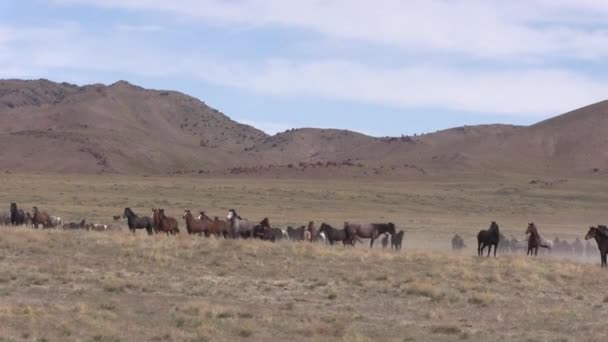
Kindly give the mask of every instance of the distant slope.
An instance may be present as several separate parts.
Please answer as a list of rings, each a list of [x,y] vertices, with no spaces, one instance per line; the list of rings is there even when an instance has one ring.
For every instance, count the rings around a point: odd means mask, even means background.
[[[221,113],[196,99],[176,92],[147,90],[121,81],[110,86],[94,85],[79,87],[43,81],[2,81],[1,102],[5,108],[0,109],[0,143],[5,147],[0,153],[0,160],[4,168],[19,170],[38,170],[84,172],[108,171],[119,172],[150,172],[157,173],[189,169],[223,169],[226,163],[230,163],[231,155],[242,150],[248,144],[252,144],[267,137],[262,131],[233,121]]]
[[[123,81],[107,86],[98,84],[82,86],[46,81],[0,80],[0,166],[2,170],[19,171],[153,173],[195,173],[310,176],[314,177],[337,176],[407,176],[451,173],[488,174],[510,172],[545,175],[584,175],[606,173],[608,164],[608,102],[601,102],[527,127],[507,125],[464,126],[413,137],[377,138],[346,130],[305,128],[291,130],[271,136],[253,127],[241,124],[194,98],[177,92],[145,89]]]

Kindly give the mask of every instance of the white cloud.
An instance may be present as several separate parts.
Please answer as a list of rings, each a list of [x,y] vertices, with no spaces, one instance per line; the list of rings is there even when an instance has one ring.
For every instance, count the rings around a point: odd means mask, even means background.
[[[372,63],[354,54],[337,58],[330,54],[317,60],[289,59],[268,56],[260,62],[250,62],[247,55],[221,58],[210,54],[203,47],[191,46],[166,50],[153,34],[166,27],[157,23],[132,25],[128,21],[96,35],[74,24],[48,28],[0,27],[0,77],[26,75],[62,75],[67,78],[96,81],[95,76],[103,73],[196,80],[272,96],[321,98],[410,109],[429,108],[461,112],[494,113],[513,115],[537,115],[558,114],[608,97],[607,79],[554,60],[601,63],[608,55],[608,4],[589,0],[442,1],[438,0],[289,0],[50,0],[61,5],[77,4],[129,10],[136,14],[142,11],[160,11],[191,19],[188,25],[211,24],[223,27],[259,27],[275,29],[293,28],[315,33],[319,40],[345,42],[371,49],[381,46],[378,52],[395,61],[391,65]],[[272,133],[290,128],[286,124],[255,122],[256,126]],[[404,51],[416,53],[407,63],[398,63]],[[119,31],[136,32],[137,40],[132,36]],[[581,22],[581,14],[590,21]]]
[[[48,74],[63,75],[70,80],[78,79],[96,82],[95,75],[102,73],[197,80],[244,90],[258,94],[283,97],[299,97],[335,99],[356,103],[384,105],[407,109],[429,108],[463,112],[494,113],[513,115],[539,115],[556,114],[605,99],[608,94],[608,83],[573,71],[541,67],[503,71],[461,68],[438,64],[415,64],[407,66],[383,67],[344,60],[294,61],[275,59],[253,64],[237,60],[218,59],[200,52],[168,51],[156,48],[143,41],[133,41],[119,34],[91,35],[75,26],[69,26],[58,29],[24,29],[18,45],[10,45],[0,53],[0,77],[48,77]],[[257,122],[254,124],[268,132],[282,131],[289,128],[286,124]]]
[[[576,16],[585,13],[590,18],[595,17],[605,25],[608,18],[608,6],[597,1],[549,0],[482,1],[403,0],[331,0],[321,1],[299,0],[239,0],[233,1],[211,0],[53,0],[62,4],[81,4],[112,8],[169,12],[179,16],[202,19],[205,23],[267,27],[291,27],[308,30],[335,38],[384,44],[389,46],[420,51],[455,53],[478,58],[538,58],[546,56],[584,59],[608,57],[608,31],[606,27],[590,29],[569,24]],[[549,21],[553,25],[534,25]]]

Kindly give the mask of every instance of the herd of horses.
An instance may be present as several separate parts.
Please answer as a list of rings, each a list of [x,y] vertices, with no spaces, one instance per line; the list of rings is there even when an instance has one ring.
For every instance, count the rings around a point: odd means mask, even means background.
[[[608,257],[608,227],[601,225],[590,227],[585,237],[588,245],[584,246],[581,240],[577,238],[572,244],[557,238],[553,241],[546,240],[540,235],[535,223],[529,223],[525,231],[526,241],[519,241],[513,238],[510,240],[500,233],[499,225],[492,220],[489,229],[480,231],[477,236],[477,248],[478,256],[483,256],[485,248],[488,248],[487,256],[489,257],[494,246],[494,258],[497,254],[497,250],[508,251],[512,251],[525,250],[528,256],[537,256],[541,248],[549,251],[553,250],[566,254],[571,254],[582,256],[586,251],[588,255],[599,250],[602,267],[608,267],[607,259]],[[455,235],[452,241],[452,249],[457,250],[465,248],[464,240],[459,235]],[[598,244],[596,249],[588,241],[593,239]]]
[[[273,242],[283,240],[316,242],[323,241],[331,245],[341,242],[345,246],[353,246],[364,239],[370,239],[370,249],[376,240],[382,236],[382,247],[387,249],[390,239],[391,249],[401,250],[404,234],[403,230],[397,231],[394,223],[359,223],[345,222],[341,230],[323,222],[319,227],[312,220],[306,225],[295,228],[290,226],[285,229],[271,226],[268,217],[259,222],[242,218],[235,209],[229,209],[226,217],[221,219],[216,216],[211,218],[202,210],[195,217],[190,210],[185,210],[182,216],[186,226],[187,233],[212,237],[231,239],[257,239]],[[495,258],[499,249],[503,252],[514,252],[525,250],[527,254],[535,256],[542,250],[565,252],[582,255],[585,250],[590,251],[593,246],[587,241],[586,248],[578,238],[571,244],[557,238],[553,241],[543,239],[534,223],[529,223],[525,232],[526,240],[508,239],[501,233],[498,224],[492,220],[489,229],[480,231],[477,236],[477,256],[483,256],[485,249],[488,248],[487,257],[491,255],[493,246]],[[97,230],[110,230],[112,226],[88,223],[84,220],[77,222],[63,223],[62,218],[50,215],[34,206],[31,213],[18,208],[16,203],[11,203],[9,214],[0,216],[0,225],[28,225],[32,227]],[[164,209],[152,209],[152,216],[138,215],[128,207],[123,210],[122,218],[126,219],[129,230],[134,233],[139,229],[144,229],[149,235],[158,234],[176,235],[180,233],[178,220],[165,214]],[[601,267],[608,267],[608,227],[601,225],[590,227],[584,240],[595,240],[601,259]],[[462,237],[456,234],[452,240],[452,249],[462,251],[466,246]],[[113,217],[115,222],[122,217],[117,215]]]
[[[211,218],[204,211],[200,211],[196,217],[190,210],[185,210],[182,217],[185,222],[187,233],[227,239],[257,239],[274,242],[282,240],[305,241],[315,242],[324,241],[331,245],[341,242],[344,245],[354,245],[362,239],[370,239],[370,248],[374,243],[380,236],[392,236],[392,248],[400,251],[404,234],[403,230],[397,233],[394,223],[374,223],[364,224],[345,222],[344,227],[340,229],[335,228],[325,222],[318,226],[312,220],[306,225],[295,228],[290,226],[284,229],[272,226],[268,217],[259,222],[242,218],[235,209],[229,209],[226,219],[221,219],[216,216]],[[138,229],[145,229],[149,235],[160,233],[171,235],[180,233],[178,222],[175,218],[166,216],[164,209],[152,209],[152,217],[136,215],[130,208],[125,208],[123,214],[129,228],[133,233]]]

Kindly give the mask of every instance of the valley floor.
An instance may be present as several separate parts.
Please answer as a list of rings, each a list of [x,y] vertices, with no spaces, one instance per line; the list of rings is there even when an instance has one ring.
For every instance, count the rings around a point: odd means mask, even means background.
[[[16,202],[27,211],[34,205],[67,221],[109,222],[127,206],[148,216],[152,207],[162,207],[181,222],[184,209],[201,210],[223,218],[228,208],[238,208],[241,215],[258,221],[267,216],[275,226],[298,226],[313,220],[339,226],[345,221],[391,221],[406,232],[403,252],[395,253],[379,249],[333,247],[303,243],[217,240],[181,235],[176,237],[132,235],[126,231],[108,232],[66,231],[0,227],[0,341],[26,340],[45,341],[141,341],[291,340],[398,341],[461,340],[600,341],[608,337],[604,318],[608,312],[607,273],[599,269],[599,258],[576,261],[550,256],[529,258],[519,255],[501,255],[496,259],[477,258],[474,249],[476,233],[495,220],[505,235],[522,238],[528,222],[534,221],[545,238],[582,239],[589,226],[607,222],[608,183],[601,179],[535,179],[519,175],[494,179],[442,179],[402,181],[219,179],[188,177],[159,177],[2,174],[0,203]],[[450,239],[456,232],[465,238],[468,248],[458,254],[450,252]]]

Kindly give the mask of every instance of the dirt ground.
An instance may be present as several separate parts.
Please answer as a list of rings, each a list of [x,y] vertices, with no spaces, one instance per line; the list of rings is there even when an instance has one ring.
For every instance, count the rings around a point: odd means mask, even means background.
[[[300,225],[312,220],[340,226],[343,221],[391,221],[406,232],[404,250],[399,253],[379,249],[333,247],[308,243],[217,240],[183,235],[177,237],[132,235],[126,231],[106,232],[66,231],[0,227],[0,341],[168,341],[267,340],[422,341],[432,340],[603,341],[608,337],[604,319],[608,313],[607,272],[599,269],[599,257],[578,260],[550,255],[534,258],[511,254],[492,259],[474,257],[474,236],[494,219],[506,235],[521,238],[528,222],[535,221],[544,237],[570,239],[583,236],[590,225],[606,222],[608,183],[600,180],[537,180],[519,175],[500,179],[435,179],[422,182],[269,180],[142,177],[128,176],[75,176],[3,174],[2,203],[16,202],[27,211],[33,205],[69,220],[108,223],[127,206],[146,215],[152,207],[163,207],[180,221],[184,209],[204,209],[212,215],[224,216],[228,208],[237,208],[244,217],[259,219],[268,216],[275,226]],[[469,247],[458,254],[450,251],[450,239],[455,232],[463,236]]]

